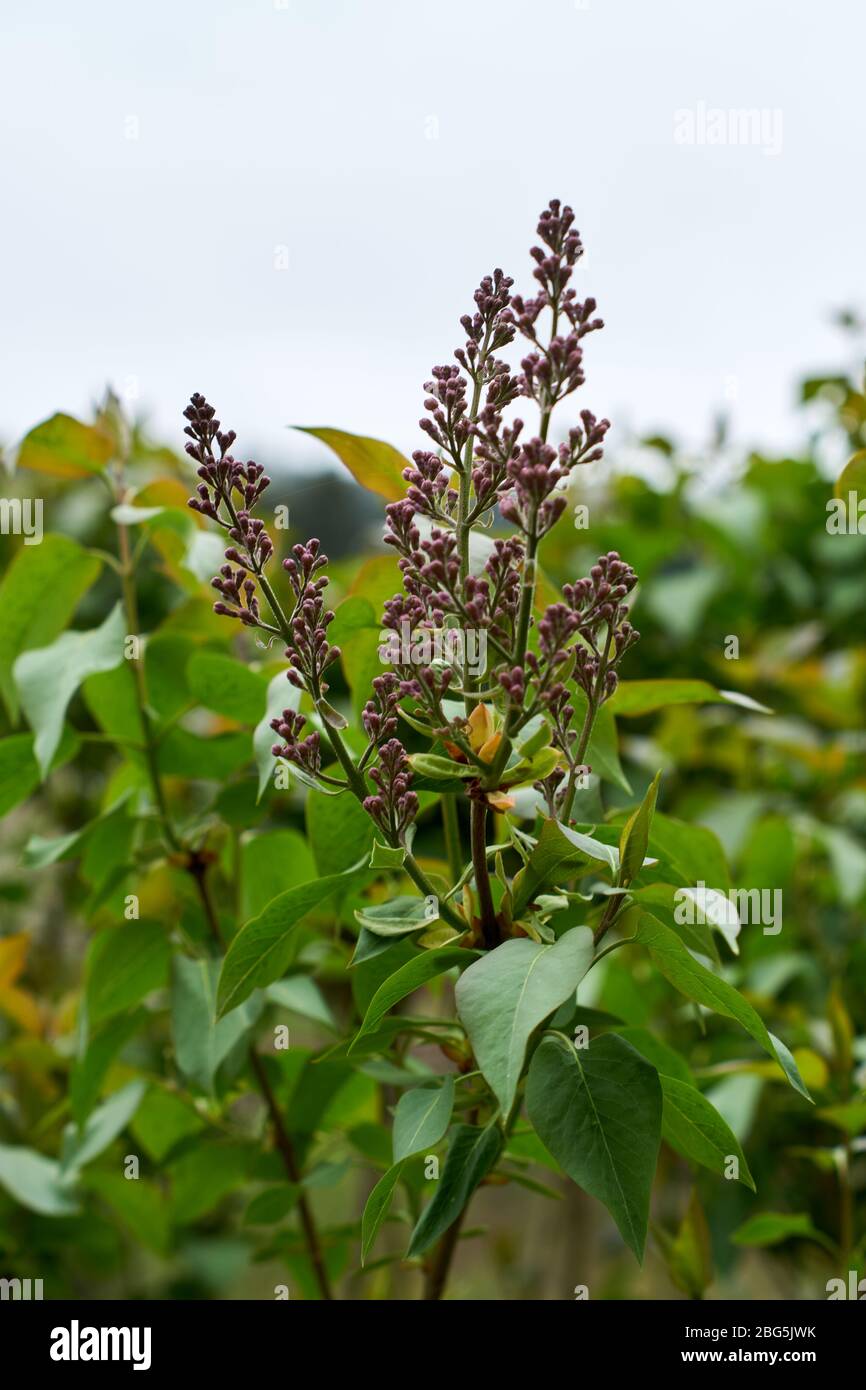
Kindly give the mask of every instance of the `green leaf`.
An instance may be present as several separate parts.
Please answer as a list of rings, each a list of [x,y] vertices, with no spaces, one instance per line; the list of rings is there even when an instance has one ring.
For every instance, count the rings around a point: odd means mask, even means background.
[[[131,1123],[131,1130],[136,1140],[155,1163],[160,1164],[177,1145],[203,1129],[204,1123],[188,1102],[179,1095],[158,1086],[151,1086],[142,1102]]]
[[[356,865],[346,871],[291,888],[274,899],[259,916],[246,923],[232,940],[222,966],[218,987],[218,1017],[222,1017],[243,1002],[256,988],[263,988],[284,974],[293,958],[297,940],[291,929],[309,913],[341,888],[356,880],[363,871],[362,866]]]
[[[147,507],[137,507],[132,504],[119,504],[111,509],[109,516],[115,523],[123,526],[142,525],[153,519],[162,515],[166,509],[161,506]]]
[[[333,1032],[339,1031],[335,1018],[323,994],[316,982],[309,975],[296,974],[274,982],[266,987],[265,994],[268,1001],[321,1024]]]
[[[188,636],[172,633],[158,632],[147,638],[144,653],[144,661],[147,690],[150,704],[161,720],[169,720],[183,711],[189,704],[190,692],[186,674],[189,657],[197,646]]]
[[[860,842],[847,832],[841,829],[812,822],[811,828],[824,847],[830,859],[839,898],[845,907],[854,907],[866,891],[866,850]]]
[[[114,455],[114,444],[109,434],[61,413],[57,413],[31,429],[15,450],[15,466],[66,479],[87,477],[102,472]]]
[[[294,426],[298,430],[311,435],[323,442],[337,455],[352,475],[361,485],[391,501],[398,501],[405,495],[406,485],[402,471],[410,465],[409,460],[391,445],[375,439],[356,435],[329,427],[308,427]]]
[[[662,1075],[660,1079],[663,1093],[663,1137],[677,1152],[721,1176],[726,1176],[726,1168],[729,1158],[736,1157],[738,1165],[738,1179],[754,1192],[756,1188],[745,1157],[739,1142],[723,1118],[707,1099],[692,1085],[686,1084],[668,1075]]]
[[[470,779],[477,775],[476,770],[471,765],[458,763],[454,760],[434,754],[417,753],[410,755],[409,760],[413,770],[418,776],[436,782],[454,779]]]
[[[126,789],[120,800],[80,829],[65,835],[48,839],[38,835],[30,837],[22,853],[22,866],[29,868],[39,868],[80,856],[91,839],[99,828],[103,829],[113,820],[127,820],[126,804],[131,794],[131,789]]]
[[[220,969],[219,961],[211,959],[195,959],[177,955],[173,961],[173,975],[171,1011],[175,1058],[178,1068],[186,1079],[207,1093],[213,1093],[216,1074],[221,1064],[249,1032],[262,1010],[263,1003],[261,996],[251,999],[229,1016],[216,1020],[217,983]]]
[[[866,1132],[866,1099],[861,1099],[823,1108],[818,1112],[820,1118],[849,1135],[852,1139]]]
[[[652,680],[622,681],[608,703],[614,716],[636,717],[675,705],[713,703],[726,703],[738,705],[756,712],[771,713],[766,707],[738,692],[718,690],[709,683],[701,680],[660,679]]]
[[[86,994],[87,1013],[91,1026],[134,1004],[166,983],[170,956],[169,942],[162,927],[143,921],[131,921],[101,932],[93,939],[88,952]]]
[[[715,890],[727,890],[730,884],[730,875],[724,852],[718,839],[713,832],[702,826],[689,824],[656,812],[653,819],[649,837],[649,852],[671,867],[684,886],[694,886],[701,880]]]
[[[362,926],[377,936],[386,937],[403,936],[429,927],[439,919],[437,899],[400,896],[388,902],[355,910],[355,917]]]
[[[657,1072],[626,1041],[611,1033],[594,1039],[586,1050],[576,1050],[562,1034],[549,1033],[544,1036],[530,1064],[526,1096],[528,1116],[541,1139],[571,1179],[606,1205],[630,1249],[641,1263],[645,1245],[651,1190],[661,1137],[662,1093]]]
[[[626,823],[622,830],[619,849],[620,857],[620,869],[618,881],[620,886],[628,886],[640,871],[647,853],[649,834],[655,808],[661,772],[657,772],[651,783],[641,804]]]
[[[157,1184],[141,1178],[129,1180],[121,1173],[91,1171],[84,1180],[87,1189],[98,1194],[116,1214],[137,1243],[162,1255],[166,1254],[170,1244],[170,1225],[167,1201],[162,1190]]]
[[[198,1147],[186,1151],[171,1164],[168,1170],[172,1180],[172,1219],[182,1223],[193,1222],[211,1210],[222,1200],[246,1181],[256,1152],[248,1145],[222,1143],[199,1143]]]
[[[244,840],[241,847],[242,919],[247,920],[260,914],[272,899],[291,888],[311,880],[315,875],[316,870],[310,850],[303,835],[293,829],[281,829],[256,835]]]
[[[0,817],[28,798],[41,782],[40,771],[33,752],[34,740],[32,733],[14,735],[0,741]],[[59,747],[52,762],[52,768],[58,767],[76,755],[80,744],[68,725],[64,730]]]
[[[161,774],[223,782],[246,766],[251,757],[249,734],[242,732],[229,732],[208,737],[201,737],[184,728],[173,727],[161,741],[158,754],[158,767]]]
[[[324,877],[344,871],[362,859],[368,860],[374,840],[374,824],[355,798],[350,793],[334,797],[315,795],[307,797],[305,808],[307,832],[318,872]]]
[[[693,1189],[685,1215],[676,1236],[672,1237],[657,1228],[654,1233],[661,1247],[670,1277],[676,1286],[692,1299],[701,1298],[713,1280],[711,1241],[706,1218],[695,1191]]]
[[[415,956],[387,978],[376,991],[370,1003],[352,1046],[368,1033],[374,1032],[383,1018],[394,1005],[437,976],[453,968],[468,964],[479,957],[477,952],[462,947],[446,947],[425,951]]]
[[[381,629],[374,607],[367,598],[355,595],[350,595],[335,607],[334,620],[328,630],[329,643],[340,647],[355,634],[362,631],[374,631],[378,633]]]
[[[619,753],[619,742],[615,719],[607,701],[597,712],[585,757],[585,763],[590,766],[595,774],[620,787],[627,795],[631,795],[632,789],[621,765]],[[576,727],[580,727],[586,712],[586,697],[583,691],[576,687],[572,702],[576,710],[575,719]]]
[[[18,703],[12,669],[16,659],[23,651],[46,646],[54,641],[67,625],[82,596],[96,580],[102,568],[99,558],[88,553],[72,539],[62,535],[50,534],[37,546],[22,546],[10,563],[0,583],[0,692],[12,719],[17,719]]]
[[[641,905],[647,913],[675,932],[691,951],[698,952],[719,965],[719,954],[710,926],[705,922],[699,922],[697,913],[677,911],[688,900],[696,901],[695,891],[689,888],[678,888],[670,884],[657,883],[638,888],[631,887],[630,893],[635,902]],[[689,916],[695,916],[693,923],[688,920]]]
[[[62,1179],[59,1163],[25,1147],[0,1144],[0,1185],[23,1207],[47,1216],[63,1216],[74,1214],[79,1208],[68,1186]]]
[[[244,1214],[243,1221],[244,1225],[271,1224],[281,1221],[296,1204],[301,1190],[298,1184],[285,1183],[278,1186],[269,1188],[259,1194],[251,1201]]]
[[[402,1161],[389,1168],[376,1184],[368,1197],[362,1217],[361,1230],[362,1247],[361,1264],[365,1264],[389,1208],[404,1165]]]
[[[502,1131],[492,1122],[483,1129],[467,1125],[456,1126],[441,1175],[438,1180],[433,1198],[422,1213],[413,1231],[407,1253],[407,1259],[424,1254],[454,1222],[466,1206],[476,1188],[498,1160],[503,1146]]]
[[[697,1003],[739,1023],[781,1067],[793,1088],[807,1099],[811,1099],[788,1049],[770,1034],[754,1008],[728,983],[708,970],[693,958],[674,932],[650,916],[642,915],[637,930],[637,941],[646,946],[655,965],[674,987]]]
[[[561,761],[561,756],[557,750],[551,747],[545,747],[528,759],[520,759],[512,766],[507,768],[501,777],[500,786],[506,788],[515,788],[542,780],[549,776]]]
[[[549,946],[522,937],[508,940],[470,966],[456,986],[457,1013],[466,1029],[478,1066],[493,1091],[505,1116],[511,1113],[524,1064],[529,1037],[576,989],[593,960],[593,935],[588,927],[575,927]]]
[[[815,1227],[809,1215],[805,1213],[787,1213],[763,1212],[752,1216],[733,1233],[731,1239],[737,1245],[762,1247],[773,1246],[792,1238],[800,1238],[814,1241],[835,1254],[832,1242]]]
[[[264,678],[251,670],[241,662],[222,654],[206,650],[193,653],[187,664],[187,678],[190,692],[199,704],[239,723],[254,725],[261,721],[265,714],[268,686]]]
[[[148,1084],[142,1080],[135,1080],[114,1093],[90,1114],[82,1128],[72,1123],[64,1131],[61,1154],[61,1172],[63,1177],[72,1176],[106,1149],[127,1126],[141,1103]]]
[[[526,864],[515,877],[513,891],[513,914],[517,919],[537,894],[557,882],[568,878],[580,870],[586,871],[588,866],[595,863],[604,866],[615,876],[619,868],[619,854],[617,849],[571,829],[553,819],[547,818],[543,820],[541,832]]]
[[[645,1029],[638,1027],[622,1027],[617,1029],[618,1033],[655,1067],[661,1077],[672,1077],[683,1084],[694,1087],[695,1083],[688,1064],[680,1054]]]
[[[70,1080],[70,1099],[73,1116],[79,1124],[83,1124],[96,1101],[109,1068],[118,1053],[147,1019],[145,1010],[138,1010],[133,1013],[113,1017],[90,1038],[85,1048],[73,1065]]]
[[[122,609],[118,603],[99,628],[90,631],[65,633],[49,646],[22,653],[15,662],[14,675],[22,707],[35,734],[34,750],[42,773],[46,775],[60,741],[66,709],[72,697],[87,676],[117,667],[123,659],[125,626]]]
[[[850,458],[835,484],[835,496],[847,501],[849,491],[853,491],[858,495],[858,499],[866,497],[866,450],[859,450]]]
[[[392,847],[382,844],[375,838],[369,862],[369,867],[393,870],[400,870],[405,860],[406,850],[403,846]]]
[[[438,1143],[446,1133],[449,1126],[453,1109],[455,1084],[453,1076],[447,1076],[441,1086],[424,1087],[413,1087],[402,1095],[395,1110],[393,1133],[393,1153],[395,1164],[413,1155],[430,1149]]]

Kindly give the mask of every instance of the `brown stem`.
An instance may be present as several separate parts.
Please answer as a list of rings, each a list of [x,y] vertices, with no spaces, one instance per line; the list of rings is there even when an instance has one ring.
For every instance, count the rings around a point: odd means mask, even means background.
[[[252,1045],[249,1052],[250,1062],[260,1090],[267,1106],[274,1134],[274,1139],[290,1181],[296,1185],[300,1185],[302,1174],[290,1135],[285,1127],[277,1100],[274,1095],[261,1059]],[[298,1201],[298,1207],[309,1256],[322,1299],[332,1301],[333,1295],[315,1222],[306,1196],[301,1191]]]
[[[442,1298],[466,1213],[466,1207],[444,1234],[434,1249],[432,1257],[425,1269],[423,1301],[436,1301]]]
[[[274,1135],[274,1141],[291,1183],[299,1187],[302,1179],[302,1171],[290,1137],[285,1127],[279,1107],[260,1057],[252,1044],[249,1049],[250,1064],[268,1111]],[[333,1297],[312,1212],[305,1195],[299,1193],[298,1208],[304,1232],[308,1253],[322,1298],[331,1301]],[[206,862],[202,856],[190,853],[188,870],[196,882],[205,916],[212,934],[221,947],[225,945],[213,901],[206,880]]]
[[[487,949],[492,949],[499,944],[499,926],[493,901],[487,859],[486,830],[487,806],[482,796],[475,796],[471,802],[471,842],[474,873],[480,908],[482,933]]]

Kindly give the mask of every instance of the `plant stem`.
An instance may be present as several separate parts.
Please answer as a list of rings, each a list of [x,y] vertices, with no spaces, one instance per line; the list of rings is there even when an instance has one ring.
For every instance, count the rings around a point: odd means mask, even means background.
[[[465,932],[467,924],[434,889],[412,854],[407,850],[404,861],[404,867],[407,873],[425,897],[437,898],[439,914],[450,926],[461,933]]]
[[[467,1207],[463,1210],[441,1238],[434,1250],[432,1258],[426,1266],[423,1295],[423,1301],[433,1301],[440,1300],[443,1294],[459,1239],[461,1228],[466,1215]]]
[[[440,800],[446,851],[452,881],[456,882],[463,869],[460,830],[456,799],[450,795],[442,795]]]
[[[476,887],[478,894],[481,918],[482,935],[487,949],[492,949],[499,944],[500,932],[493,901],[487,859],[486,832],[487,806],[483,797],[473,797],[471,804],[471,847]]]
[[[265,1066],[252,1045],[249,1051],[250,1063],[269,1112],[276,1145],[290,1181],[297,1186],[301,1183],[302,1173],[290,1136],[284,1125],[281,1113],[268,1079]],[[301,1191],[298,1201],[298,1208],[309,1256],[322,1299],[332,1301],[333,1295],[317,1231],[311,1210],[305,1194]]]
[[[273,1131],[275,1144],[283,1162],[289,1181],[298,1187],[302,1179],[302,1170],[261,1059],[251,1043],[249,1050],[249,1060],[259,1090],[267,1108]],[[305,1194],[301,1192],[298,1199],[298,1208],[310,1260],[322,1298],[331,1301],[333,1297],[312,1212]],[[201,902],[211,933],[218,944],[224,948],[224,940],[213,901],[206,880],[206,864],[200,856],[191,855],[189,870],[197,885]]]

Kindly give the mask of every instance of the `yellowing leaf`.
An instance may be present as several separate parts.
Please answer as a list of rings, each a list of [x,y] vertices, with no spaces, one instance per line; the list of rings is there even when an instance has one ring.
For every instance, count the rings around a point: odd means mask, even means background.
[[[328,446],[340,459],[352,475],[361,485],[391,501],[396,501],[405,496],[407,485],[403,477],[403,469],[409,466],[409,461],[389,443],[327,427],[296,427],[300,430],[315,437]]]
[[[34,997],[25,991],[12,986],[0,986],[0,1011],[17,1023],[24,1032],[35,1035],[42,1032],[42,1016],[37,1002]]]
[[[846,499],[850,490],[857,493],[859,497],[866,497],[866,449],[856,452],[849,460],[838,479],[835,486],[835,497]]]
[[[62,413],[57,413],[31,430],[20,443],[16,455],[16,467],[65,478],[80,478],[102,472],[114,454],[114,444],[108,434]]]
[[[0,987],[13,983],[22,973],[26,959],[29,943],[28,933],[21,932],[0,939]]]

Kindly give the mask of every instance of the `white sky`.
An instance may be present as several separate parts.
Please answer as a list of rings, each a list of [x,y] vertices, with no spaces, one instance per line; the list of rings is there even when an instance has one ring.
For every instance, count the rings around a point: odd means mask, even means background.
[[[98,0],[3,0],[0,98],[3,254],[0,260],[0,437],[11,439],[57,408],[81,413],[106,382],[137,391],[159,434],[180,442],[180,412],[193,389],[205,392],[240,435],[239,449],[278,459],[307,459],[318,446],[285,432],[286,423],[327,424],[383,437],[408,451],[424,442],[416,427],[429,366],[449,359],[480,276],[499,264],[527,289],[536,214],[551,195],[573,203],[587,252],[576,286],[597,298],[608,329],[587,342],[587,385],[576,400],[624,427],[668,430],[697,441],[731,393],[735,436],[778,445],[798,437],[793,386],[799,372],[842,362],[846,348],[828,322],[832,309],[864,302],[863,62],[866,7],[851,0],[525,0],[154,0],[134,5]],[[674,140],[675,112],[711,108],[781,112],[781,150],[773,155],[759,145],[681,145]],[[274,269],[277,247],[287,247],[288,270]]]

